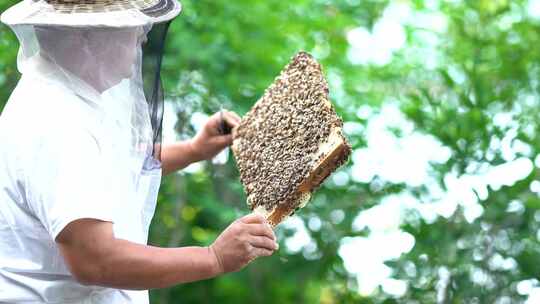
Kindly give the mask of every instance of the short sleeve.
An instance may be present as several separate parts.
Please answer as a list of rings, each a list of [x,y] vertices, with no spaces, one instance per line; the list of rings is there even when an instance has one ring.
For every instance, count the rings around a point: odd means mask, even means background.
[[[27,151],[28,165],[25,170],[25,186],[29,207],[44,226],[53,240],[70,223],[78,219],[89,218],[112,222],[112,204],[110,196],[111,186],[107,179],[113,166],[109,166],[95,137],[86,130],[70,129],[68,125],[64,128],[44,134],[36,141],[33,151]]]

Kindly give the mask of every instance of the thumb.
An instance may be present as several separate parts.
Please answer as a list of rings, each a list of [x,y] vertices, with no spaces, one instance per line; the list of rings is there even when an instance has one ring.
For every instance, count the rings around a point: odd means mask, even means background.
[[[212,140],[215,146],[222,148],[224,148],[231,145],[233,141],[233,137],[232,134],[228,134],[226,135],[222,135],[214,137]]]

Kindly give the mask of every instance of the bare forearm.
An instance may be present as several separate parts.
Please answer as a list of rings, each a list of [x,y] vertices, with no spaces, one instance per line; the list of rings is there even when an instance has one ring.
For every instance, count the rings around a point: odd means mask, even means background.
[[[250,214],[234,222],[224,230],[209,248],[202,247],[162,248],[138,244],[126,240],[114,238],[113,223],[92,219],[79,219],[68,224],[56,238],[56,242],[65,262],[73,276],[79,283],[87,285],[96,285],[124,289],[146,289],[161,288],[183,283],[201,280],[213,277],[225,272],[237,271],[255,258],[261,256],[269,256],[278,247],[272,230],[261,215]]]
[[[128,241],[117,239],[115,243],[115,249],[110,251],[108,255],[98,265],[98,269],[94,269],[95,275],[90,284],[123,289],[145,289],[162,288],[178,284],[207,279],[218,275],[220,267],[215,258],[207,247],[162,248],[137,244]]]
[[[183,141],[172,144],[164,145],[161,152],[162,169],[164,175],[180,170],[195,162],[201,160],[198,154],[193,149],[189,141]]]

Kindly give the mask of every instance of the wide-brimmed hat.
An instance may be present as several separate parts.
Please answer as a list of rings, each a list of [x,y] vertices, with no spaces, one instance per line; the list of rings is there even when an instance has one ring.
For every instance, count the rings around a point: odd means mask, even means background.
[[[1,15],[0,20],[9,26],[22,25],[61,26],[76,27],[129,27],[140,26],[164,22],[172,19],[180,13],[182,5],[176,0],[24,0],[9,8]]]

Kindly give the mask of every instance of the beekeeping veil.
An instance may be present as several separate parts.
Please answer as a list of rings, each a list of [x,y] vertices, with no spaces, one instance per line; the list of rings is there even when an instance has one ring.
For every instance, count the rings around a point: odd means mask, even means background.
[[[161,128],[163,104],[163,95],[160,76],[161,64],[165,39],[169,23],[180,11],[180,4],[173,0],[25,0],[6,10],[2,17],[2,21],[11,27],[19,39],[21,46],[18,57],[18,68],[23,75],[28,74],[59,85],[102,114],[100,123],[110,127],[111,136],[116,136],[119,146],[128,147],[133,154],[142,156],[151,154],[158,159],[160,155]]]

